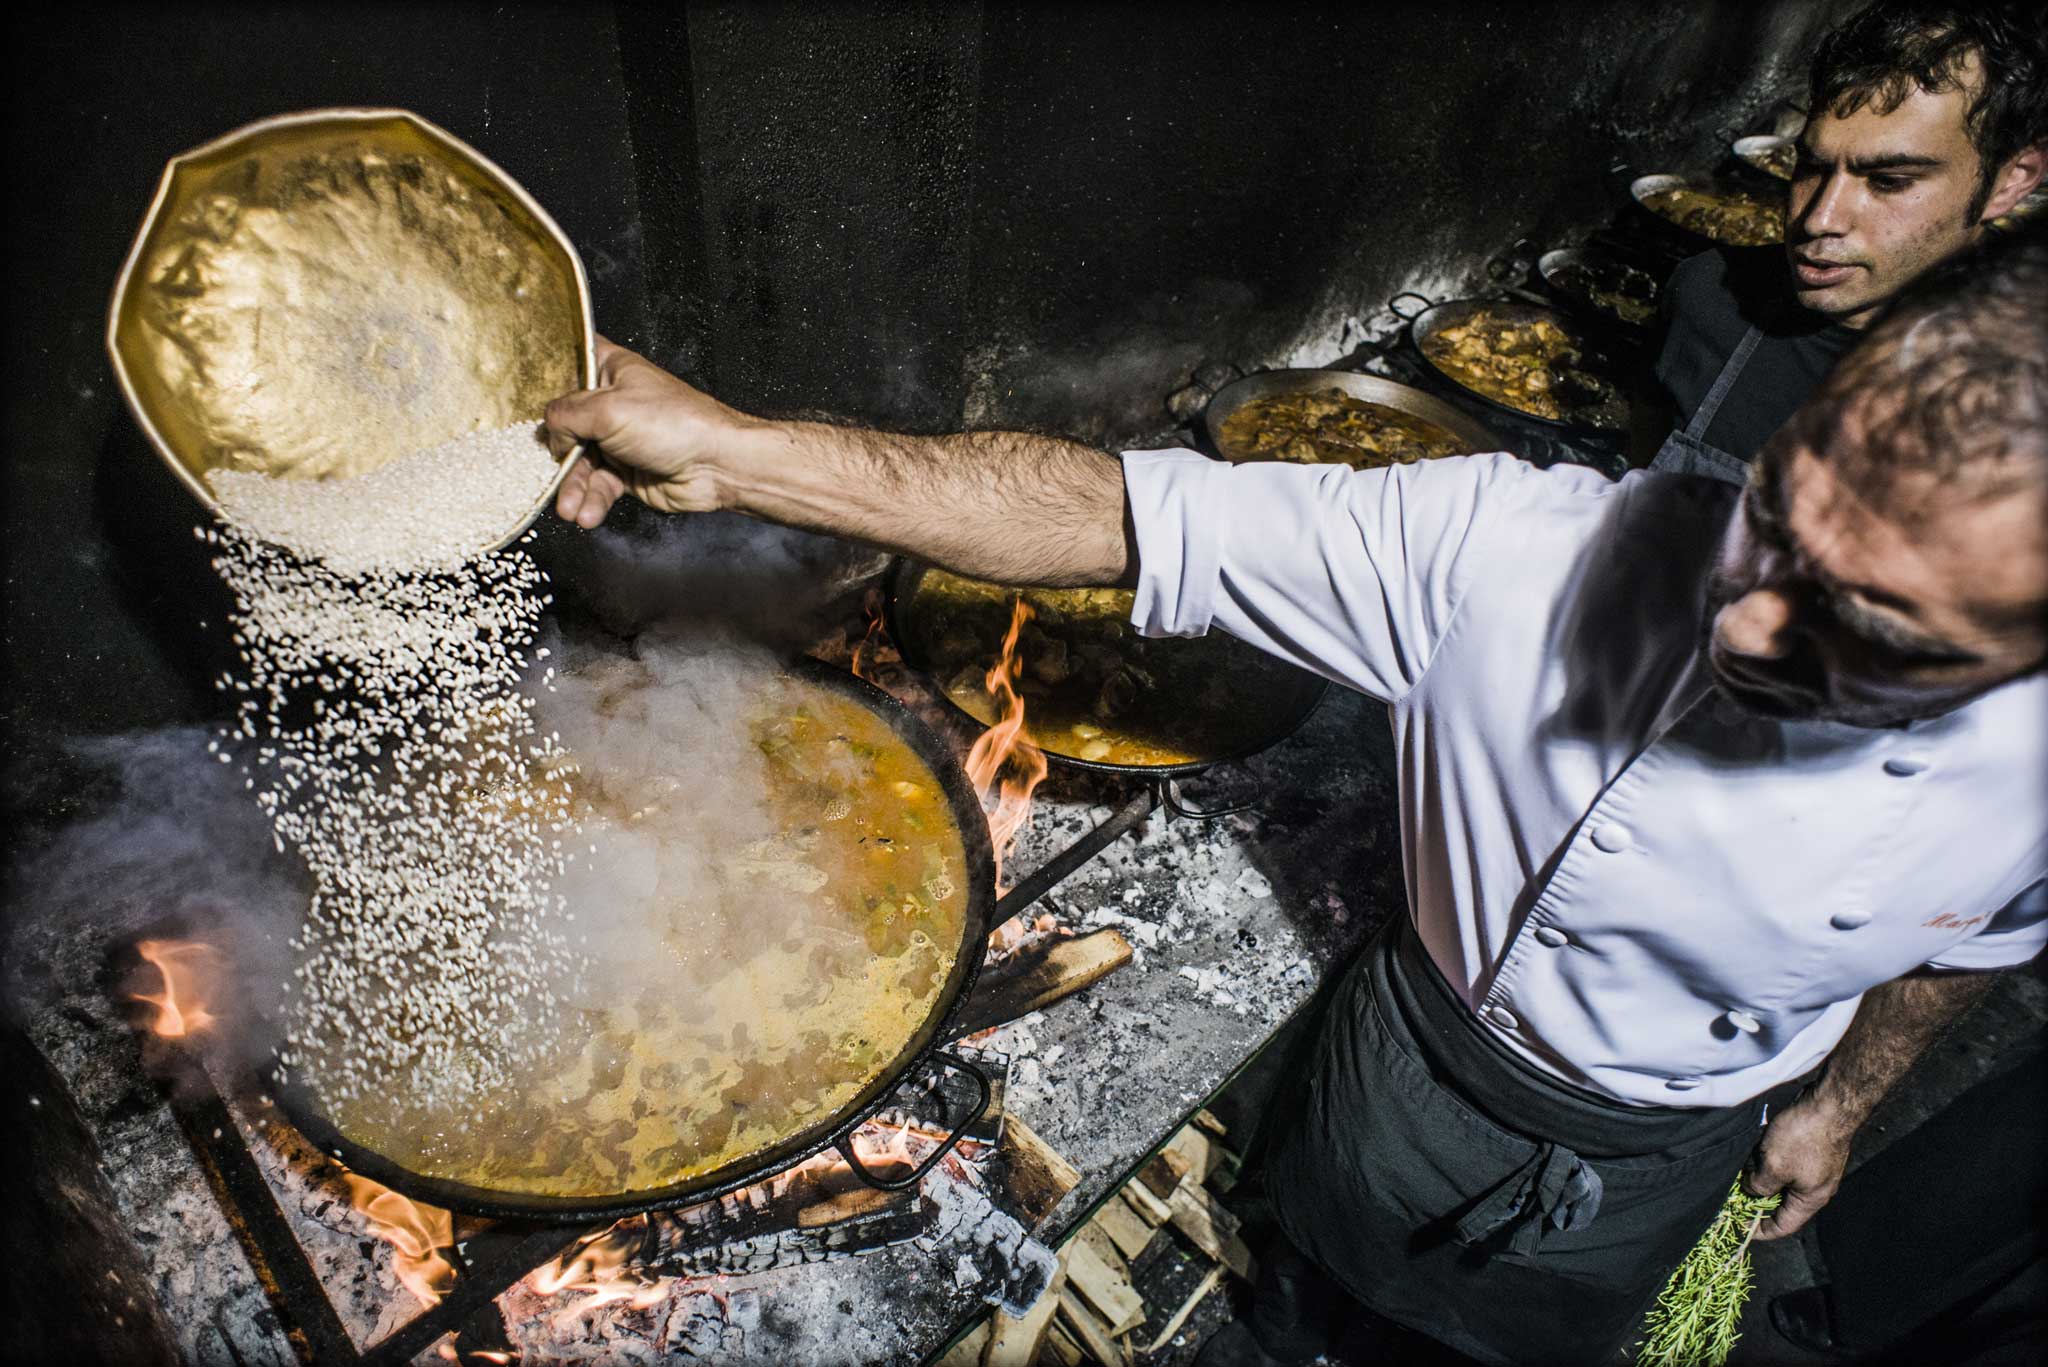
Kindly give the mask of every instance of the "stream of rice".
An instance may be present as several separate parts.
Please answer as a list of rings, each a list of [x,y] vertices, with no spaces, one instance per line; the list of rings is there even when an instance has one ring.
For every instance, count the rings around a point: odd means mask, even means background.
[[[539,734],[520,682],[535,659],[534,634],[550,599],[544,574],[519,546],[483,552],[543,497],[557,469],[532,424],[471,433],[352,479],[313,481],[220,470],[209,477],[225,521],[201,533],[231,594],[239,667],[216,682],[235,702],[235,718],[211,747],[223,764],[242,764],[245,784],[269,819],[277,846],[302,860],[312,885],[293,981],[282,984],[286,1066],[337,1101],[400,1082],[456,1111],[537,1065],[558,1021],[556,988],[579,968],[556,882],[580,848],[564,787],[527,781],[564,758],[558,736]]]

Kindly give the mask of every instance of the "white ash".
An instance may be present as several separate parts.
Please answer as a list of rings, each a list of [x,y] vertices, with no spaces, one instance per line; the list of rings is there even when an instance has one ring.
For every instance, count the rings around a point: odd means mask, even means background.
[[[920,1193],[937,1207],[938,1219],[932,1232],[915,1240],[916,1247],[929,1253],[954,1254],[949,1270],[957,1290],[974,1290],[987,1303],[1014,1317],[1023,1317],[1047,1289],[1058,1266],[1057,1255],[1032,1237],[1019,1221],[996,1205],[979,1185],[979,1176],[971,1166],[949,1155],[925,1180]]]
[[[535,423],[476,431],[396,459],[358,477],[327,480],[282,478],[248,470],[215,469],[206,476],[227,522],[347,576],[389,570],[451,570],[512,534],[544,495],[558,468]]]
[[[311,1074],[330,1100],[431,1095],[456,1114],[537,1061],[557,1016],[554,987],[576,963],[557,924],[563,910],[553,886],[575,845],[565,786],[529,782],[561,757],[557,738],[538,736],[521,680],[540,614],[549,601],[543,573],[518,549],[482,556],[443,574],[381,568],[345,574],[332,562],[304,559],[236,525],[199,534],[219,549],[214,563],[235,598],[233,622],[241,669],[217,682],[237,703],[236,719],[212,747],[222,763],[240,762],[245,786],[270,821],[277,849],[297,855],[313,884],[292,982],[284,984],[285,1064]],[[304,499],[305,524],[333,517],[319,483],[278,481],[278,489]],[[442,465],[440,480],[490,483],[487,468]]]

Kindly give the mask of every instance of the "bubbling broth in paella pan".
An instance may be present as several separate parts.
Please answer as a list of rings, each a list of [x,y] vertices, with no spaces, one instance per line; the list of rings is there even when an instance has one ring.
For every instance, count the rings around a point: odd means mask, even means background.
[[[969,895],[965,845],[938,779],[883,718],[846,696],[784,676],[769,679],[744,719],[746,746],[726,761],[759,771],[758,802],[737,798],[731,773],[700,780],[622,755],[662,753],[662,728],[703,720],[686,706],[664,708],[664,692],[639,662],[614,658],[599,673],[596,708],[608,715],[587,753],[570,741],[571,762],[530,776],[533,785],[566,784],[590,854],[587,873],[564,885],[579,924],[601,923],[614,962],[566,991],[569,1025],[547,1065],[492,1106],[453,1113],[397,1076],[339,1098],[322,1094],[319,1054],[307,1059],[301,1075],[342,1134],[413,1172],[513,1194],[602,1196],[669,1185],[744,1159],[837,1114],[902,1055],[936,1007],[959,952]]]

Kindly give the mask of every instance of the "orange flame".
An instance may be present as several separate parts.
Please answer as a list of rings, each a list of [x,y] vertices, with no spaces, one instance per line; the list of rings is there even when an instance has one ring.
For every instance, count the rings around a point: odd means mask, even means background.
[[[1058,919],[1047,912],[1034,918],[1014,917],[990,932],[987,943],[988,952],[993,957],[1000,957],[1013,951],[1032,935],[1058,934],[1061,928]],[[1000,1027],[990,1027],[991,1032]]]
[[[133,993],[133,999],[156,1006],[158,1013],[151,1026],[154,1033],[166,1038],[180,1038],[212,1026],[216,1020],[197,999],[199,994],[199,962],[212,960],[216,951],[204,942],[192,942],[146,939],[138,942],[137,949],[142,958],[154,966],[162,976],[164,987],[162,995]]]
[[[629,1217],[586,1239],[528,1277],[529,1286],[540,1295],[551,1296],[564,1291],[590,1292],[591,1298],[574,1304],[567,1313],[579,1317],[601,1306],[624,1300],[634,1309],[644,1309],[659,1303],[667,1294],[672,1278],[654,1278],[624,1266],[645,1217]],[[632,1226],[630,1235],[623,1229]]]
[[[849,665],[850,671],[857,677],[881,687],[875,666],[875,653],[888,639],[884,627],[881,591],[877,588],[870,588],[864,598],[863,609],[867,622],[865,634],[852,653]]]
[[[1025,704],[1015,685],[1023,667],[1018,648],[1022,627],[1036,614],[1020,594],[1014,601],[1012,619],[998,658],[985,677],[985,684],[1000,713],[999,720],[973,744],[966,761],[968,779],[987,802],[995,795],[988,816],[995,859],[997,892],[1008,891],[1002,879],[1002,866],[1016,834],[1028,817],[1033,792],[1048,774],[1045,753],[1033,743],[1025,729]]]
[[[438,1303],[453,1284],[456,1275],[454,1267],[438,1250],[453,1246],[452,1220],[449,1211],[416,1203],[378,1183],[352,1173],[343,1174],[353,1205],[370,1223],[374,1232],[394,1248],[394,1267],[401,1283],[426,1306]]]
[[[871,1135],[872,1124],[863,1126],[853,1132],[851,1140],[863,1163],[871,1168],[897,1166],[914,1167],[917,1161],[910,1140],[914,1131],[910,1120],[906,1117],[893,1129],[885,1132],[884,1137],[877,1139]],[[943,1138],[915,1131],[923,1139]]]

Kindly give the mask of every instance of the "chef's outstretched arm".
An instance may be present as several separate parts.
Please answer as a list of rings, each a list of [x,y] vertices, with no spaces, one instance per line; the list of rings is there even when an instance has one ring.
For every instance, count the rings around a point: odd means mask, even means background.
[[[1760,1240],[1776,1239],[1796,1232],[1833,1197],[1846,1170],[1853,1138],[1878,1103],[1931,1045],[1985,994],[1995,975],[1987,971],[1908,975],[1867,991],[1846,1033],[1829,1058],[1824,1078],[1810,1093],[1770,1118],[1759,1146],[1756,1164],[1744,1181],[1755,1195],[1783,1194],[1781,1206],[1757,1233]]]
[[[666,513],[731,509],[792,526],[844,536],[929,560],[971,576],[1014,583],[1065,586],[1129,583],[1136,573],[1121,468],[1115,457],[1079,443],[1016,432],[984,432],[935,437],[904,436],[821,423],[768,421],[751,417],[709,397],[627,349],[598,338],[598,387],[563,395],[545,409],[550,442],[559,456],[577,441],[595,444],[595,453],[567,476],[556,504],[561,518],[595,528],[623,493]]]

